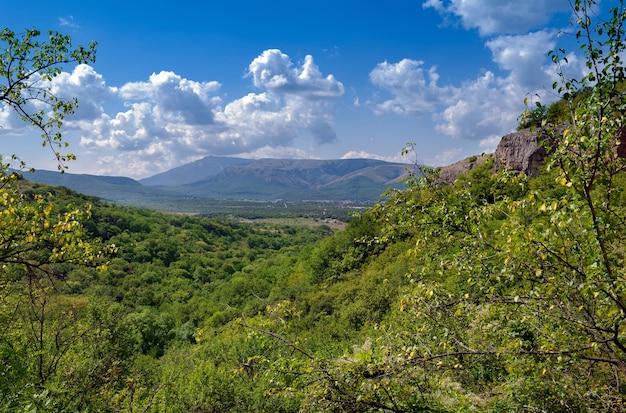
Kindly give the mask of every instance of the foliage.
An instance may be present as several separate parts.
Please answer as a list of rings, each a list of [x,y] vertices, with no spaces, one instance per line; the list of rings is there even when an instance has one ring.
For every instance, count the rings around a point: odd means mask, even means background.
[[[307,390],[308,400],[317,402],[316,410],[387,411],[622,411],[623,402],[626,308],[623,303],[626,208],[617,199],[623,200],[625,162],[616,149],[621,145],[623,104],[621,55],[624,49],[622,23],[625,16],[621,1],[611,12],[611,20],[591,26],[591,2],[576,1],[575,8],[590,73],[580,81],[565,79],[554,88],[567,95],[571,125],[552,139],[551,158],[544,176],[535,181],[501,172],[493,177],[474,171],[449,186],[430,178],[413,183],[411,190],[399,193],[375,210],[379,220],[386,223],[381,236],[384,241],[411,234],[416,243],[412,251],[417,261],[411,273],[411,288],[407,288],[375,332],[375,339],[345,355],[346,362],[330,361],[333,380],[317,379]],[[572,100],[575,85],[585,91]]]
[[[589,75],[579,81],[565,79],[554,87],[566,97],[570,123],[561,134],[545,123],[554,134],[549,151],[552,155],[543,176],[535,180],[503,172],[491,177],[488,164],[447,185],[434,178],[412,182],[410,190],[397,193],[368,213],[379,227],[367,233],[362,241],[388,246],[410,238],[415,242],[411,252],[410,286],[397,285],[401,292],[381,321],[371,325],[355,324],[360,333],[348,339],[359,344],[339,355],[335,351],[328,357],[296,327],[303,314],[294,303],[282,303],[256,321],[246,320],[245,327],[282,345],[284,354],[265,359],[277,395],[302,397],[302,410],[313,411],[615,411],[623,410],[626,308],[623,301],[625,224],[623,158],[618,155],[623,128],[622,65],[624,12],[621,1],[611,12],[611,20],[592,26],[590,14],[594,3],[577,1],[575,9],[588,61]],[[361,277],[364,262],[350,243],[340,237],[325,240],[319,246],[323,262],[313,254],[314,279],[325,281],[324,274],[340,283],[356,270]],[[343,311],[326,298],[326,316]],[[343,265],[344,259],[357,257],[358,266]],[[328,298],[328,284],[321,284]]]
[[[95,61],[96,43],[92,42],[86,48],[82,46],[72,49],[70,37],[54,31],[47,31],[48,39],[40,42],[41,31],[34,29],[27,29],[20,35],[6,28],[0,32],[0,41],[5,45],[0,51],[0,102],[14,110],[23,121],[42,131],[43,145],[48,145],[54,152],[61,170],[65,161],[75,159],[73,154],[62,154],[55,149],[66,146],[59,130],[66,115],[73,113],[78,103],[77,99],[63,100],[52,93],[49,82],[61,72],[63,65],[74,63],[87,63]]]
[[[94,240],[101,239],[117,246],[108,256],[108,264],[98,270],[90,265],[81,265],[96,257],[65,255],[65,261],[31,261],[5,268],[2,290],[2,321],[6,328],[0,336],[2,356],[1,408],[12,410],[30,405],[44,411],[131,411],[148,407],[168,406],[176,400],[190,400],[195,393],[173,396],[183,390],[175,386],[192,385],[188,376],[181,373],[178,352],[183,355],[191,345],[195,354],[205,354],[203,334],[215,335],[238,316],[256,316],[268,303],[290,293],[286,285],[301,249],[328,235],[328,228],[286,227],[272,224],[254,225],[189,216],[165,215],[152,211],[127,208],[106,204],[61,188],[52,188],[15,179],[16,190],[24,199],[22,207],[37,210],[36,198],[53,192],[56,206],[90,203],[90,210],[65,237],[84,236],[90,247],[106,250]],[[215,382],[224,386],[241,359],[228,357],[228,363],[219,368]],[[43,242],[29,251],[38,258],[51,256],[52,242]],[[255,387],[252,395],[262,403],[262,391]],[[229,397],[241,407],[243,394]],[[53,223],[55,207],[45,203]],[[216,402],[212,396],[201,402],[203,406]],[[30,276],[29,269],[42,273],[40,277]],[[209,368],[206,360],[194,368]],[[250,381],[244,380],[240,386],[250,389]],[[212,390],[217,396],[227,387]],[[208,373],[198,369],[199,378]],[[37,228],[38,237],[45,234]],[[251,346],[248,355],[257,350]],[[52,223],[49,232],[54,233]]]
[[[22,397],[33,397],[46,388],[46,384],[53,380],[76,341],[84,339],[90,327],[83,323],[84,299],[68,299],[53,293],[66,278],[73,265],[86,266],[103,270],[106,264],[105,254],[112,251],[111,247],[102,245],[86,233],[82,224],[90,215],[90,205],[57,207],[45,193],[29,190],[27,185],[14,173],[10,174],[3,171],[1,175],[2,185],[0,189],[0,264],[2,268],[0,279],[0,299],[3,303],[0,314],[5,329],[0,338],[2,353],[7,352],[1,367],[5,380],[1,385],[2,393],[13,396],[1,401],[6,406],[10,406]]]
[[[2,356],[0,367],[0,404],[3,410],[52,411],[62,408],[61,400],[49,396],[64,391],[62,370],[72,353],[80,348],[79,344],[91,339],[94,326],[88,322],[86,299],[60,296],[55,292],[73,267],[80,266],[103,270],[106,265],[106,254],[114,251],[113,247],[105,246],[85,232],[83,224],[90,216],[91,208],[88,203],[58,205],[53,202],[51,194],[34,190],[21,180],[19,174],[10,170],[0,157],[0,300],[0,318],[4,327],[0,335],[0,352]],[[50,81],[59,74],[64,64],[93,62],[95,55],[95,43],[87,49],[80,46],[72,51],[70,37],[49,31],[47,41],[39,42],[40,31],[28,30],[20,36],[8,29],[0,31],[0,39],[5,45],[0,52],[0,101],[20,116],[22,120],[41,130],[44,145],[60,147],[64,145],[59,129],[65,116],[73,111],[77,103],[75,99],[67,101],[56,97],[51,91]],[[55,156],[61,170],[64,162],[74,158],[71,154],[64,155],[55,150]],[[10,161],[18,160],[15,154]]]
[[[623,127],[622,78],[622,3],[611,13],[612,20],[592,27],[588,14],[594,4],[580,0],[574,4],[590,64],[588,77],[577,81],[568,78],[555,86],[567,102],[568,126],[543,125],[552,135],[549,160],[539,178],[531,178],[503,171],[494,174],[492,157],[449,185],[431,174],[424,178],[412,173],[407,190],[389,192],[388,198],[351,220],[344,230],[332,234],[328,228],[245,223],[197,216],[173,215],[106,204],[63,189],[28,184],[7,176],[6,192],[13,201],[2,206],[11,223],[11,243],[36,233],[36,249],[24,243],[5,244],[4,253],[18,247],[23,261],[7,264],[2,280],[0,316],[5,327],[0,335],[0,405],[4,410],[161,412],[182,411],[518,412],[616,412],[624,410],[626,367],[625,245],[626,241],[626,162],[619,154]],[[92,262],[98,238],[117,246],[103,272],[79,263]],[[54,205],[78,205],[93,204],[84,214]],[[55,204],[50,207],[45,193],[54,193]],[[46,222],[29,232],[31,221]],[[31,278],[29,270],[50,276]],[[59,226],[64,237],[52,236]]]

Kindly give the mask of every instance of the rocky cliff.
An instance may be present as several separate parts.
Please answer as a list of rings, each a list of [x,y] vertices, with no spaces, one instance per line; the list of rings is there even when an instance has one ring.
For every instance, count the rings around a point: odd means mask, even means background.
[[[493,155],[489,154],[490,155],[471,156],[473,157],[466,158],[453,164],[439,168],[438,171],[440,179],[446,182],[452,183],[456,178],[459,174],[463,174],[468,172],[475,167],[484,163],[486,159]]]
[[[547,155],[546,149],[540,144],[545,140],[550,139],[550,134],[544,129],[522,129],[502,137],[494,153],[487,155],[473,156],[460,161],[451,165],[439,168],[439,175],[442,180],[449,182],[453,182],[459,174],[468,172],[476,166],[481,164],[490,156],[494,156],[494,170],[507,169],[520,172],[533,177],[537,176],[540,172],[541,167]]]
[[[502,138],[494,154],[494,165],[497,170],[506,169],[520,172],[532,177],[538,176],[542,165],[547,155],[547,150],[540,144],[544,141],[551,139],[549,133],[544,129],[531,130],[529,129],[523,129],[507,135]]]

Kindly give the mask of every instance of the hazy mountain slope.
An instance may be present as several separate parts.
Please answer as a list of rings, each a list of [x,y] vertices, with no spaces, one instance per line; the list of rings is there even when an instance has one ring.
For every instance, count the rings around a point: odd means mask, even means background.
[[[264,159],[251,163],[228,167],[221,173],[211,178],[177,188],[187,195],[229,198],[268,200],[274,199],[309,200],[374,200],[390,186],[399,186],[399,180],[405,173],[406,165],[367,159],[326,160],[292,160]]]
[[[406,174],[407,165],[368,159],[322,160],[296,160],[274,159],[251,160],[236,158],[225,158],[209,157],[139,181],[128,178],[52,172],[41,170],[34,173],[24,172],[24,177],[31,181],[67,187],[81,193],[120,203],[150,207],[167,202],[169,210],[185,203],[207,199],[270,201],[278,199],[292,200],[353,201],[369,202],[377,200],[382,193],[391,186],[400,187],[399,179]]]
[[[102,199],[131,205],[144,206],[150,205],[162,199],[184,198],[181,194],[175,192],[152,188],[145,186],[130,178],[125,177],[103,176],[83,174],[60,173],[55,171],[38,170],[34,173],[28,172],[22,172],[22,176],[29,181],[47,184],[57,186],[63,186],[84,194],[98,197]]]
[[[164,187],[169,186],[180,186],[207,179],[218,174],[228,167],[233,165],[250,163],[254,160],[240,158],[226,157],[208,156],[201,159],[172,169],[138,181],[143,185]]]

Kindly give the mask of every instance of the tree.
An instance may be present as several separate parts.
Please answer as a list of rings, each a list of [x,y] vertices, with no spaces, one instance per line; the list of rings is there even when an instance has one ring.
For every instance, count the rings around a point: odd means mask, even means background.
[[[57,285],[75,265],[101,267],[105,265],[106,254],[113,249],[91,238],[82,223],[92,214],[90,204],[59,206],[53,202],[53,196],[35,188],[16,173],[0,158],[0,303],[0,319],[4,327],[0,333],[0,352],[3,356],[0,367],[0,404],[1,408],[11,410],[29,408],[54,409],[56,402],[53,395],[64,391],[49,385],[67,356],[84,338],[90,327],[81,324],[83,306],[78,301],[66,298],[57,293]],[[50,88],[50,82],[67,64],[92,62],[95,58],[95,43],[72,49],[70,37],[50,30],[45,41],[38,40],[41,33],[36,29],[26,30],[20,37],[7,28],[0,32],[0,41],[4,45],[0,50],[0,102],[13,111],[25,122],[41,131],[44,146],[52,147],[61,172],[65,167],[65,162],[75,158],[73,154],[60,154],[59,149],[65,146],[60,130],[65,116],[73,112],[77,104],[77,99],[64,100],[54,95]]]
[[[579,0],[574,3],[576,35],[586,56],[588,74],[581,79],[563,78],[553,86],[568,104],[571,121],[564,130],[546,125],[554,137],[547,143],[551,155],[546,174],[541,180],[529,183],[519,177],[500,174],[501,181],[530,188],[521,199],[504,198],[491,205],[482,205],[472,200],[470,188],[460,188],[452,193],[431,187],[412,210],[416,216],[411,226],[421,231],[423,241],[417,245],[416,253],[427,255],[434,252],[427,240],[445,239],[453,247],[438,246],[447,253],[424,261],[424,266],[414,274],[416,287],[401,304],[402,312],[412,314],[425,338],[406,337],[404,359],[408,364],[431,369],[441,362],[444,369],[457,370],[456,377],[462,384],[468,374],[476,374],[474,360],[481,360],[497,378],[495,382],[481,381],[484,387],[506,392],[507,401],[494,399],[494,404],[551,410],[621,411],[624,394],[621,384],[626,377],[626,285],[625,272],[626,211],[623,201],[625,161],[617,151],[624,136],[624,70],[621,58],[625,49],[623,24],[626,17],[623,0],[610,9],[608,21],[597,21],[594,13],[595,1]],[[564,61],[559,52],[550,54],[558,68]],[[470,386],[464,386],[464,394],[469,394]]]
[[[624,411],[626,370],[626,161],[620,153],[626,139],[623,54],[626,11],[621,0],[608,11],[609,20],[599,21],[594,0],[575,0],[573,4],[575,32],[586,58],[588,73],[581,80],[564,77],[553,85],[567,103],[569,117],[567,126],[544,124],[553,136],[547,143],[550,157],[545,173],[535,180],[504,171],[492,177],[471,172],[450,185],[433,178],[418,180],[371,211],[385,226],[377,241],[391,242],[400,235],[410,234],[416,242],[411,251],[417,262],[410,274],[411,286],[404,290],[388,316],[371,332],[373,339],[360,344],[341,358],[314,361],[307,377],[306,368],[293,369],[307,381],[304,397],[311,411],[490,411],[613,412]],[[565,51],[550,53],[557,68],[564,63]],[[544,110],[534,114],[544,122]]]
[[[75,63],[87,63],[95,61],[96,43],[92,42],[86,48],[82,46],[72,49],[70,36],[61,34],[55,31],[47,31],[48,39],[40,42],[41,31],[27,28],[21,36],[6,28],[0,32],[0,41],[4,46],[0,51],[0,101],[18,114],[23,121],[33,126],[41,131],[44,145],[52,149],[58,162],[59,169],[63,170],[64,162],[76,158],[73,154],[61,154],[57,149],[66,146],[59,130],[66,115],[73,113],[78,103],[76,98],[65,100],[56,96],[51,92],[49,82],[61,72],[64,65]]]
[[[60,129],[65,116],[73,112],[78,103],[76,98],[66,100],[58,98],[51,91],[49,82],[61,72],[64,65],[75,63],[86,63],[95,61],[96,43],[92,41],[87,48],[82,46],[72,49],[70,37],[54,31],[48,31],[48,39],[40,42],[41,31],[27,28],[21,36],[6,28],[0,32],[0,41],[5,45],[0,51],[0,102],[15,112],[23,120],[41,131],[44,145],[53,149],[60,170],[64,169],[64,162],[75,157],[71,154],[62,154],[55,149],[68,145],[63,141]],[[103,253],[86,241],[82,221],[91,214],[89,204],[76,208],[69,207],[63,212],[55,211],[55,206],[43,194],[27,196],[23,190],[25,186],[17,173],[9,170],[9,164],[3,164],[0,156],[0,259],[0,263],[10,266],[18,266],[31,275],[38,270],[50,275],[55,271],[49,265],[63,262],[90,263]]]

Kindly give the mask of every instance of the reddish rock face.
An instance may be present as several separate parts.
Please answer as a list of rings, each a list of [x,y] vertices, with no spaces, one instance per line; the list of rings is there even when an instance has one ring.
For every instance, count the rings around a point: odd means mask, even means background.
[[[621,158],[626,158],[626,129],[622,128],[619,132],[619,137],[618,135],[619,142],[617,143],[616,152],[617,156]]]

